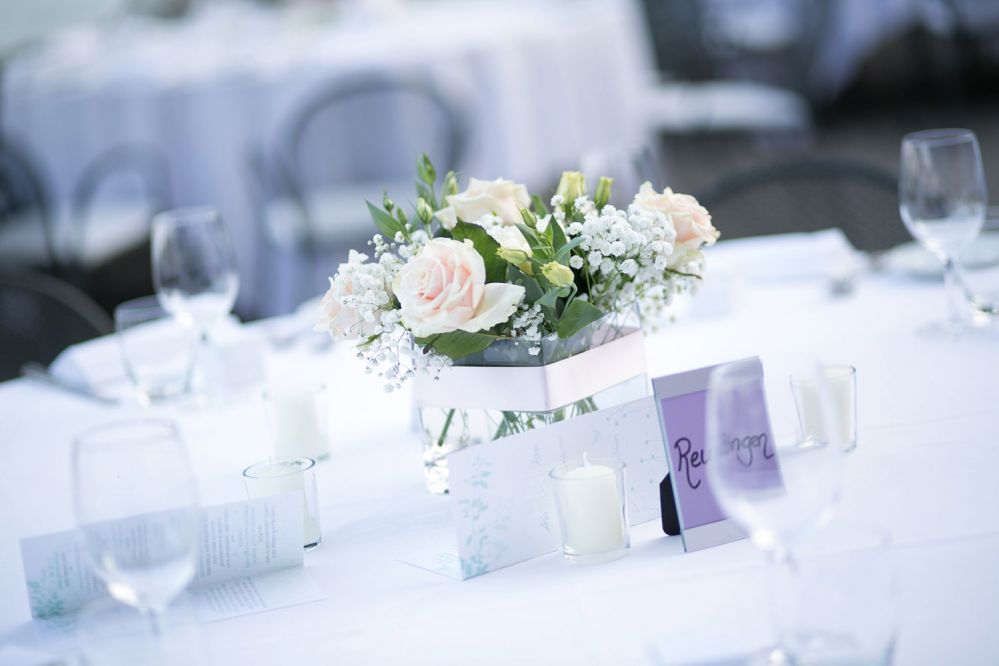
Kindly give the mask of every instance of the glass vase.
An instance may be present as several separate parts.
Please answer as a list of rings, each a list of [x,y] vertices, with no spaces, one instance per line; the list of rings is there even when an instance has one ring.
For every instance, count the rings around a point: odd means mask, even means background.
[[[542,409],[515,409],[485,406],[481,407],[426,405],[419,406],[425,480],[428,490],[435,494],[446,494],[448,490],[448,455],[458,450],[521,433],[643,397],[649,394],[643,355],[638,366],[632,363],[626,372],[594,373],[597,377],[594,390]],[[560,339],[554,336],[534,344],[511,340],[497,341],[483,351],[456,361],[452,369],[461,374],[463,368],[495,368],[496,372],[475,375],[477,382],[496,386],[500,392],[536,393],[545,387],[531,387],[509,381],[510,374],[505,369],[550,366],[573,357],[577,370],[588,365],[588,354],[607,344],[629,336],[636,336],[635,342],[641,346],[638,310],[630,310],[623,314],[611,314],[589,325],[570,338]],[[453,404],[458,405],[465,396],[456,396]],[[418,402],[421,397],[419,384],[416,388]],[[436,402],[448,405],[446,397]],[[461,392],[460,382],[455,389]],[[539,350],[532,355],[532,347]]]

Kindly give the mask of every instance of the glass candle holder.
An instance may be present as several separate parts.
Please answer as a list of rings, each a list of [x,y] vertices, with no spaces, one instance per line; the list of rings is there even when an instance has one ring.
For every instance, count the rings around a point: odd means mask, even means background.
[[[318,546],[322,540],[315,469],[315,461],[310,458],[290,458],[262,462],[249,466],[243,471],[243,475],[248,497],[252,498],[292,492],[301,492],[303,496],[304,519],[303,536],[305,550],[310,550]]]
[[[584,456],[584,460],[564,463],[549,472],[559,518],[563,553],[570,562],[591,563],[613,560],[626,555],[630,546],[626,498],[625,463],[615,460],[589,460]]]
[[[114,315],[116,334],[126,370],[138,393],[140,403],[147,404],[176,397],[187,393],[190,388],[196,353],[196,339],[188,329],[179,324],[162,307],[154,295],[123,302],[115,308]]]
[[[281,384],[272,386],[264,391],[263,398],[271,431],[274,457],[280,459],[305,457],[317,460],[325,459],[330,453],[323,408],[326,392],[325,385],[302,383],[300,384]]]
[[[798,375],[791,375],[790,383],[798,415],[800,428],[803,436],[821,441],[828,441],[831,435],[838,435],[842,441],[846,451],[853,451],[857,446],[856,368],[848,365],[829,365],[822,368],[824,388],[828,393],[830,408],[832,412],[829,417],[836,420],[837,433],[829,433],[823,425],[824,421],[818,398],[819,387],[813,381],[809,381]]]

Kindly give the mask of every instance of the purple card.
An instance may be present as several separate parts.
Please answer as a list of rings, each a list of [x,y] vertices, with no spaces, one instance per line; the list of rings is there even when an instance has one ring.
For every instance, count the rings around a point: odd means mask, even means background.
[[[725,455],[721,461],[712,461],[705,451],[705,420],[707,388],[714,366],[654,379],[653,384],[664,436],[664,444],[670,466],[670,482],[675,502],[685,550],[692,551],[736,540],[745,536],[741,529],[728,519],[717,503],[706,472],[708,464],[737,465],[740,479],[745,478],[757,488],[779,486],[781,482],[776,458],[769,446],[772,440],[766,408],[762,368],[758,358],[737,361],[749,372],[751,381],[740,386],[742,403],[747,409],[726,425],[733,426],[731,455]]]

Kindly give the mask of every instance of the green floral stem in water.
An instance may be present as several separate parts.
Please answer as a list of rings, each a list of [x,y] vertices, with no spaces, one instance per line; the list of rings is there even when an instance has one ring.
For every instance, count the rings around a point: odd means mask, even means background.
[[[456,411],[456,408],[450,408],[446,417],[440,434],[437,441],[437,446],[441,447],[443,446],[449,429]]]

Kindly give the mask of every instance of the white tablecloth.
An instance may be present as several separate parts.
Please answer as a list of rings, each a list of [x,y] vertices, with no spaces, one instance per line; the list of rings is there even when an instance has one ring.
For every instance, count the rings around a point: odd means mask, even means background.
[[[471,131],[466,176],[514,178],[534,188],[548,187],[561,170],[574,167],[585,152],[632,145],[644,135],[639,122],[642,85],[651,68],[647,40],[631,0],[595,0],[572,2],[432,2],[390,3],[396,9],[377,15],[332,15],[324,18],[304,11],[279,13],[233,3],[206,3],[202,12],[175,24],[128,18],[116,24],[84,27],[69,31],[11,61],[4,73],[1,116],[3,132],[21,140],[39,161],[58,201],[65,200],[83,168],[100,152],[122,141],[151,141],[166,152],[177,205],[209,204],[219,206],[234,231],[243,284],[239,304],[243,311],[277,311],[257,282],[254,249],[260,240],[250,207],[245,170],[246,151],[252,142],[271,142],[282,119],[318,84],[357,72],[424,71],[462,94],[469,106]],[[400,202],[412,192],[397,193]]]
[[[745,541],[684,555],[679,538],[664,538],[656,522],[634,528],[632,553],[621,561],[588,567],[569,567],[559,554],[548,555],[461,583],[397,561],[427,543],[448,524],[448,499],[426,495],[407,391],[386,395],[374,378],[365,375],[347,347],[316,356],[305,349],[273,353],[268,360],[274,373],[312,373],[329,381],[334,399],[331,417],[336,425],[332,457],[319,466],[324,544],[306,556],[306,566],[326,594],[325,601],[208,624],[203,628],[217,664],[547,664],[554,663],[609,664],[708,663],[764,645],[771,639],[761,556]],[[731,314],[682,322],[646,339],[650,372],[656,375],[755,354],[762,356],[772,390],[787,390],[779,367],[797,347],[858,367],[859,447],[848,459],[841,516],[887,527],[893,533],[901,580],[901,623],[896,664],[999,664],[999,565],[999,339],[987,336],[935,341],[915,336],[914,328],[943,311],[942,286],[881,275],[863,278],[852,297],[833,299],[824,280],[743,285]],[[24,379],[0,386],[0,636],[27,621],[28,611],[18,547],[20,537],[72,527],[68,454],[71,436],[82,428],[115,417],[147,413],[138,408],[104,408]],[[161,408],[153,410],[177,418],[193,456],[206,504],[241,498],[240,469],[264,457],[268,446],[258,403],[249,398],[217,413]]]

